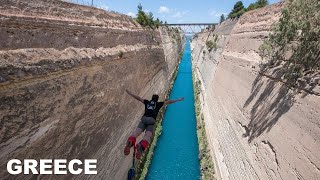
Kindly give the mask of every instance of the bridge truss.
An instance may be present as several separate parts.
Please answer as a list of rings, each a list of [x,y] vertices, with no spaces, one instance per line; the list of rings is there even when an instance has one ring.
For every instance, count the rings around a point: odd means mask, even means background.
[[[185,34],[193,34],[197,33],[206,28],[211,28],[212,26],[214,29],[217,24],[218,23],[183,23],[181,24],[166,24],[163,26],[177,27],[181,28]]]

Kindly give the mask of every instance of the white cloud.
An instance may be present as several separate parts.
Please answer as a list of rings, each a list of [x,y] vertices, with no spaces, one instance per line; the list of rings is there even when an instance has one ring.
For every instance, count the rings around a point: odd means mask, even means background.
[[[136,16],[136,14],[132,12],[128,12],[127,15],[132,17],[135,18]]]
[[[180,11],[176,12],[176,13],[172,15],[172,17],[177,18],[182,18],[184,15],[188,13],[188,11],[185,11],[181,12]]]
[[[170,9],[168,7],[164,6],[160,6],[159,11],[157,12],[162,13],[169,13],[170,11]]]
[[[219,17],[223,14],[226,15],[228,14],[224,12],[214,11],[216,10],[211,10],[209,13],[210,16]]]

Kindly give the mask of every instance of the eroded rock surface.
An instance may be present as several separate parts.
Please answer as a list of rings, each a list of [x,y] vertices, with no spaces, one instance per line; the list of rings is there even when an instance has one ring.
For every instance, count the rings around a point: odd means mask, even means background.
[[[221,179],[305,179],[315,180],[320,178],[320,142],[320,96],[313,94],[299,93],[282,83],[276,72],[268,77],[259,74],[259,64],[262,60],[258,53],[259,47],[268,35],[272,26],[279,18],[283,4],[276,4],[245,13],[238,21],[227,21],[222,24],[213,32],[208,31],[198,34],[192,41],[193,67],[198,80],[202,81],[202,99],[203,111],[208,139],[216,165],[217,173]],[[206,46],[206,41],[210,40],[215,41],[216,36],[217,49],[209,52]]]
[[[21,1],[15,0],[5,0],[0,3],[0,140],[0,177],[7,179],[14,178],[6,172],[6,163],[11,159],[91,159],[97,159],[98,175],[90,175],[70,177],[54,176],[45,176],[40,178],[51,179],[68,178],[91,179],[124,179],[131,163],[131,156],[126,157],[122,154],[126,139],[136,126],[143,112],[143,106],[125,93],[126,88],[143,97],[150,98],[153,93],[159,93],[162,98],[169,88],[171,77],[177,64],[184,41],[179,32],[168,29],[163,29],[152,31],[143,29],[128,16],[106,12],[104,10],[57,1],[49,0]],[[34,179],[36,175],[32,176],[20,175],[15,179]]]

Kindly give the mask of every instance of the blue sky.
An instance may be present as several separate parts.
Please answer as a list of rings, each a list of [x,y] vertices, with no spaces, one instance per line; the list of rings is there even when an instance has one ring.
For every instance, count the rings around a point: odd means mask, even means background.
[[[137,6],[140,2],[142,4],[144,11],[149,11],[153,13],[155,17],[159,17],[160,20],[166,21],[169,23],[215,23],[219,21],[221,14],[228,14],[238,0],[177,0],[161,0],[157,1],[149,0],[93,0],[95,6],[111,11],[114,11],[133,16],[137,13]],[[91,0],[71,0],[74,2],[82,3],[86,4],[90,3],[91,5]],[[257,1],[255,0],[242,0],[246,8],[250,3]],[[275,3],[281,0],[269,0],[269,4]]]

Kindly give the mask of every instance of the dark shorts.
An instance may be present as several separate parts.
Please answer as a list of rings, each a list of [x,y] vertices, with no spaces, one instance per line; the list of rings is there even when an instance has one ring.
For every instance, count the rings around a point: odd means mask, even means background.
[[[142,129],[144,132],[144,130],[148,131],[153,132],[155,123],[156,121],[153,117],[149,117],[143,116],[141,119],[141,121],[138,126],[138,128]]]

